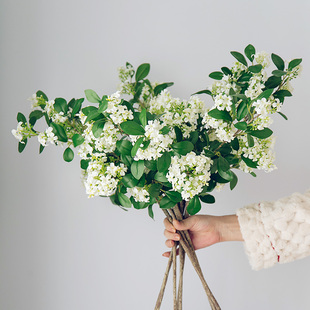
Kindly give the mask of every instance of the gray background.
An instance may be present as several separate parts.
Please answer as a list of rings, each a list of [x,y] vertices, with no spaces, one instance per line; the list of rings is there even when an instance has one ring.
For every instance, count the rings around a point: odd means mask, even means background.
[[[208,74],[224,65],[231,66],[233,59],[228,51],[235,50],[241,51],[250,42],[260,51],[274,52],[286,59],[303,57],[303,76],[294,82],[294,96],[286,101],[283,111],[289,118],[288,123],[277,114],[272,127],[277,137],[276,149],[278,170],[269,174],[259,173],[257,178],[239,173],[239,184],[233,192],[228,189],[216,194],[216,205],[204,205],[202,213],[217,214],[228,214],[245,205],[262,200],[274,200],[296,191],[303,192],[309,187],[309,74],[310,40],[309,1],[245,1],[159,0],[155,1],[125,0],[104,1],[42,0],[14,1],[2,0],[0,4],[1,42],[1,131],[0,284],[0,310],[46,310],[153,309],[167,260],[160,255],[165,251],[161,211],[156,209],[154,222],[148,216],[146,210],[124,212],[103,198],[88,199],[81,184],[78,160],[68,164],[62,160],[62,151],[50,145],[39,157],[37,140],[31,141],[22,155],[17,153],[17,142],[9,132],[16,127],[16,115],[18,111],[29,114],[30,104],[26,99],[39,89],[44,90],[50,98],[63,97],[69,99],[82,97],[84,89],[92,88],[102,95],[114,92],[118,83],[116,68],[128,61],[136,66],[143,62],[151,62],[151,80],[174,81],[175,85],[171,90],[174,96],[184,98],[210,84]],[[198,251],[204,274],[223,309],[310,309],[310,258],[256,272],[251,270],[241,243],[225,243]],[[189,262],[185,272],[184,309],[208,309],[207,299]],[[170,285],[161,309],[172,309],[172,290]]]

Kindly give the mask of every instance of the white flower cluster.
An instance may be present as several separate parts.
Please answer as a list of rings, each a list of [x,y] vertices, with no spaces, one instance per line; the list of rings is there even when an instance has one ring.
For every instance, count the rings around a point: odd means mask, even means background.
[[[263,170],[266,172],[270,172],[277,168],[274,164],[275,154],[273,149],[275,141],[275,137],[274,136],[264,139],[253,138],[255,143],[253,147],[248,147],[247,137],[244,135],[238,137],[240,148],[236,153],[239,157],[243,154],[243,156],[250,159],[258,164],[257,169]],[[253,168],[248,167],[242,160],[240,164],[240,169],[246,172],[253,172]]]
[[[119,124],[129,119],[133,119],[133,114],[131,110],[128,110],[126,106],[122,105],[121,106],[120,92],[117,92],[108,97],[108,106],[105,112],[107,112],[114,123],[115,124]]]
[[[54,100],[50,100],[45,102],[46,106],[45,104],[44,112],[46,112],[49,118],[51,118],[53,122],[57,123],[58,124],[62,124],[66,122],[68,118],[66,115],[65,117],[63,112],[57,112],[54,107],[55,102]]]
[[[218,120],[210,116],[206,113],[203,118],[202,121],[206,129],[214,129],[215,139],[218,139],[219,141],[226,142],[231,142],[234,138],[234,136],[237,131],[237,130],[232,124],[222,120]]]
[[[130,195],[133,196],[136,202],[149,202],[150,200],[149,192],[147,191],[146,187],[134,187],[132,188],[128,188],[127,190]]]
[[[139,148],[134,159],[137,160],[149,160],[156,159],[161,156],[162,156],[162,152],[167,151],[170,146],[173,142],[173,138],[168,134],[165,135],[160,132],[165,125],[158,120],[151,121],[151,119],[145,127],[145,132],[144,136],[146,141],[150,141],[146,149]],[[130,136],[132,142],[135,143],[137,139],[142,136]]]
[[[150,100],[149,107],[149,111],[154,114],[161,115],[160,119],[167,125],[171,127],[178,126],[182,131],[183,135],[185,138],[189,137],[190,133],[196,130],[197,126],[197,121],[200,116],[205,114],[206,110],[205,103],[197,96],[193,96],[187,101],[182,101],[178,98],[173,98],[170,93],[166,90],[164,90],[156,97]]]
[[[84,184],[86,189],[86,193],[91,197],[98,196],[111,196],[115,192],[117,185],[119,181],[125,174],[128,168],[121,163],[119,167],[113,163],[106,163],[106,157],[100,157],[95,160],[93,159],[89,164],[84,176]]]
[[[83,159],[87,159],[91,156],[99,157],[101,156],[105,156],[105,153],[110,153],[114,151],[116,147],[116,142],[118,141],[118,137],[120,132],[118,128],[110,121],[107,121],[104,126],[103,130],[101,134],[97,139],[92,133],[93,122],[87,123],[84,130],[82,135],[84,139],[84,141],[79,147],[78,155]],[[83,118],[83,114],[80,114],[80,117]]]
[[[19,122],[17,125],[17,129],[14,129],[11,131],[14,137],[20,142],[24,139],[24,134],[27,133],[27,129],[23,126],[23,122]]]
[[[210,178],[210,167],[212,163],[211,159],[203,155],[197,155],[193,152],[191,152],[186,155],[180,157],[176,156],[172,157],[171,164],[168,170],[167,179],[172,185],[174,190],[180,192],[184,200],[188,201],[188,200],[201,192],[204,186],[208,185]]]
[[[57,142],[58,138],[53,132],[53,128],[52,127],[48,127],[44,132],[40,132],[38,136],[38,140],[39,142],[42,146],[46,146],[48,142],[52,144],[56,144],[54,143]]]

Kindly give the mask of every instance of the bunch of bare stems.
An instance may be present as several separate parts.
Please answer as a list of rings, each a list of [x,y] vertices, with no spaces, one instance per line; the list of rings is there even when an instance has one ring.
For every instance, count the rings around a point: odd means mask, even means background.
[[[192,264],[202,283],[204,289],[206,293],[212,310],[219,310],[221,309],[215,298],[212,293],[203,275],[197,256],[188,231],[177,231],[180,235],[180,241],[174,245],[170,254],[166,270],[161,287],[157,300],[155,307],[155,310],[159,310],[162,302],[171,266],[173,267],[173,310],[182,310],[183,290],[183,277],[185,260],[185,256],[188,256]],[[182,201],[173,208],[165,210],[163,208],[163,211],[169,221],[172,223],[173,219],[180,221],[188,217],[189,216],[186,210],[186,201]],[[178,246],[179,262],[179,280],[177,286],[177,248]]]

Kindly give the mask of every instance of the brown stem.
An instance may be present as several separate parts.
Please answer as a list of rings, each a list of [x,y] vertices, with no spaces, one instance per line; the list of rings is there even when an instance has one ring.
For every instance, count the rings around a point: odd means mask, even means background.
[[[206,280],[204,278],[201,268],[188,232],[182,231],[184,232],[180,231],[179,232],[181,236],[180,243],[183,248],[190,259],[194,268],[198,275],[202,283],[204,289],[208,297],[210,305],[212,310],[220,310],[220,307],[207,284]],[[177,209],[175,208],[174,207],[174,211],[170,210],[170,215],[167,210],[163,210],[171,224],[174,218],[176,219],[175,211],[179,216]]]
[[[157,300],[155,307],[155,310],[159,310],[160,309],[163,297],[167,282],[169,273],[171,268],[173,258],[172,255],[170,255],[166,269],[166,270],[161,287]]]
[[[172,250],[173,264],[173,300],[174,310],[178,310],[177,305],[177,289],[176,285],[177,281],[176,275],[177,269],[176,261],[177,263],[176,252],[176,246],[175,244]]]
[[[179,246],[179,257],[180,261],[179,272],[179,276],[178,293],[178,310],[182,310],[183,289],[183,276],[184,272],[185,256],[185,252],[182,246]]]

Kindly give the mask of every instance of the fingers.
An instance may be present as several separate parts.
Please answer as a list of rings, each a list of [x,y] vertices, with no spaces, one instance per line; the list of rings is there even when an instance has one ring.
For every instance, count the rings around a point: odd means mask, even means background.
[[[188,218],[181,221],[173,220],[173,225],[175,229],[183,231],[184,230],[190,230],[195,224],[197,220],[198,219],[194,216],[192,216]]]
[[[179,241],[180,239],[180,235],[174,232],[172,232],[166,229],[165,231],[164,229],[164,236],[168,239],[174,240],[175,241]]]
[[[177,232],[176,231],[175,227],[171,224],[167,218],[164,219],[164,223],[166,230],[167,230],[173,233]]]

